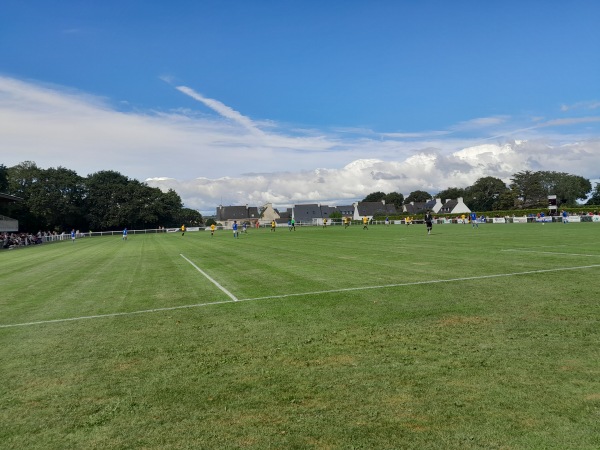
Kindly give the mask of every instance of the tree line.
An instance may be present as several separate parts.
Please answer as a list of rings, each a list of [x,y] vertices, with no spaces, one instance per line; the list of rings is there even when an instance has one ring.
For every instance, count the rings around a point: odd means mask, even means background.
[[[178,194],[171,189],[165,192],[114,171],[100,171],[83,178],[72,170],[62,167],[44,169],[29,160],[11,167],[0,164],[0,192],[22,198],[22,202],[0,204],[0,214],[19,219],[21,230],[34,231],[38,230],[57,231],[74,229],[103,231],[120,229],[126,226],[131,229],[147,229],[163,227],[177,227],[183,224],[195,226],[202,224],[203,218],[198,211],[184,207]],[[593,193],[590,181],[582,177],[561,172],[539,171],[522,171],[512,175],[509,186],[496,177],[482,177],[471,186],[464,188],[450,187],[433,195],[423,190],[412,191],[406,198],[400,193],[372,192],[361,201],[378,201],[385,200],[386,204],[394,204],[400,211],[405,203],[416,202],[425,202],[433,198],[439,198],[443,201],[460,197],[471,210],[480,212],[537,208],[548,208],[548,195],[557,195],[557,207],[577,207],[577,200],[585,200],[591,194],[586,205],[600,205],[600,183],[596,183]]]
[[[471,186],[464,188],[450,187],[433,195],[425,191],[419,190],[411,192],[405,199],[402,193],[394,192],[390,193],[374,192],[366,196],[362,201],[380,201],[385,200],[386,204],[394,204],[397,209],[401,209],[403,205],[412,202],[426,202],[434,198],[439,198],[444,202],[448,199],[454,199],[462,197],[464,202],[471,210],[483,212],[488,211],[515,210],[537,208],[548,208],[548,195],[556,195],[557,207],[578,207],[577,201],[588,199],[586,205],[600,205],[600,183],[596,183],[593,192],[591,182],[583,177],[562,172],[546,171],[522,171],[513,175],[510,179],[511,183],[507,186],[500,178],[490,177],[481,177]]]
[[[180,226],[183,222],[187,225],[198,225],[202,223],[202,216],[198,211],[183,207],[182,201],[179,195],[171,189],[167,193],[114,171],[100,171],[84,177],[78,175],[75,171],[62,167],[44,169],[39,167],[34,162],[26,161],[12,167],[0,166],[0,192],[20,198],[24,201],[0,204],[0,214],[18,219],[20,229],[32,232],[39,231],[61,231],[73,229],[102,231],[119,229],[126,227],[133,229],[147,229]]]

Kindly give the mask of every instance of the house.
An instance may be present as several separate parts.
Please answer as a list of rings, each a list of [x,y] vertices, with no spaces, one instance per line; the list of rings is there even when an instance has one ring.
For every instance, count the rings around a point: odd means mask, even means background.
[[[440,198],[429,199],[427,202],[410,202],[404,205],[403,206],[403,212],[412,215],[423,214],[428,211],[432,211],[437,214],[443,206]]]
[[[427,201],[426,207],[427,205],[428,210],[432,211],[437,214],[442,209],[443,205],[440,198],[436,198],[432,200],[428,202]]]
[[[300,205],[294,205],[292,209],[292,217],[297,224],[316,224],[322,222],[323,217],[320,204],[302,204]]]
[[[267,203],[262,207],[260,215],[260,222],[264,224],[270,224],[273,220],[277,222],[281,218],[281,214],[277,210],[273,208],[272,203]]]
[[[393,204],[386,205],[384,199],[380,202],[360,202],[353,204],[355,205],[353,220],[360,220],[364,217],[367,217],[371,221],[374,216],[384,216],[393,215],[397,214],[397,210]]]
[[[426,211],[426,202],[416,202],[412,201],[414,202],[405,203],[403,206],[403,212],[409,214],[409,215],[422,214]]]
[[[336,209],[344,218],[352,218],[354,217],[355,205],[343,205],[341,206],[337,206]]]
[[[331,214],[336,212],[337,210],[337,208],[336,207],[332,207],[323,205],[321,206],[321,210],[322,218],[325,219],[330,220],[330,216]]]
[[[248,205],[242,206],[220,206],[216,209],[216,216],[215,220],[226,228],[230,227],[235,220],[239,223],[248,222],[253,225],[261,218],[257,207],[249,207]]]
[[[464,204],[462,196],[455,200],[449,199],[446,200],[441,208],[438,212],[440,214],[458,214],[469,213],[472,211]]]

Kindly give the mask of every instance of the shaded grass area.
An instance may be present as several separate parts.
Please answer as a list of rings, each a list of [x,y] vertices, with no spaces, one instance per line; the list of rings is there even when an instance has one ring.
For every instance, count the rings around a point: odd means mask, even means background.
[[[597,298],[599,268],[565,271],[257,300],[145,314],[0,329],[1,382],[0,440],[6,448],[583,448],[600,447],[600,308]],[[370,231],[314,228],[272,233],[255,230],[237,240],[224,233],[212,239],[205,234],[136,236],[127,242],[106,237],[0,254],[2,291],[0,325],[223,300],[227,297],[179,256],[184,254],[241,299],[316,291],[600,264],[599,230],[595,225],[570,227],[558,225],[488,226],[475,230],[455,225],[435,227],[431,237],[418,227],[371,227]],[[513,251],[585,253],[587,257]]]

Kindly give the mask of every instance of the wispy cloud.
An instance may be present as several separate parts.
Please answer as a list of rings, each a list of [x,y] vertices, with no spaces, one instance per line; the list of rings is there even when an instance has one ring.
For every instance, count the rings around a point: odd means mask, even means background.
[[[509,116],[495,116],[493,117],[485,117],[472,119],[467,121],[463,121],[451,127],[452,130],[459,131],[468,131],[485,129],[503,124],[509,120]]]
[[[579,102],[569,105],[565,104],[561,105],[561,111],[565,112],[569,111],[578,110],[592,110],[600,108],[600,101],[593,100],[591,101],[587,101]]]
[[[241,125],[254,134],[259,135],[265,135],[255,124],[252,120],[230,107],[217,100],[205,97],[187,86],[177,86],[176,89],[188,96],[202,103],[219,114],[223,117],[231,120]]]

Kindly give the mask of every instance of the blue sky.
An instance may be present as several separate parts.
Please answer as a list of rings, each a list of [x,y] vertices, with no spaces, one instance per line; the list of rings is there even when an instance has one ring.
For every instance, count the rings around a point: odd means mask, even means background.
[[[29,159],[44,167],[66,166],[82,175],[109,169],[162,188],[175,188],[187,206],[210,212],[219,203],[285,206],[303,202],[346,204],[377,190],[407,193],[420,188],[433,194],[450,186],[466,187],[482,176],[496,176],[508,182],[511,174],[524,170],[555,170],[600,180],[600,2],[592,1],[258,1],[3,1],[0,16],[0,163],[10,166]]]

